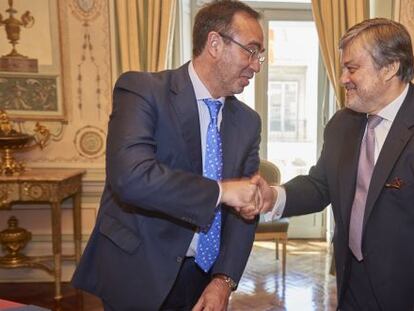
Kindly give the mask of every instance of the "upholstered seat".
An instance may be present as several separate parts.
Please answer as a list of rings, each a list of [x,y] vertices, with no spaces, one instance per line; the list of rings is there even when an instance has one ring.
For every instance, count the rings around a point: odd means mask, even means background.
[[[289,219],[285,218],[280,219],[269,222],[261,222],[259,223],[256,231],[255,240],[267,241],[270,240],[275,241],[276,255],[276,259],[279,259],[279,241],[282,245],[282,271],[284,276],[286,269],[286,247],[288,236],[287,232],[289,225]],[[280,172],[276,165],[269,161],[261,159],[260,163],[259,172],[262,177],[267,181],[270,186],[278,185],[280,182]]]

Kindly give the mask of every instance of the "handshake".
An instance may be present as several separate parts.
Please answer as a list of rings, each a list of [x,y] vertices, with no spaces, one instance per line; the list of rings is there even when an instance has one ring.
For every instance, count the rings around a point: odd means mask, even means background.
[[[233,180],[226,180],[221,182],[222,193],[220,203],[223,203],[231,207],[243,217],[248,220],[252,220],[260,213],[265,213],[272,210],[277,198],[277,191],[268,185],[266,181],[259,175],[256,175],[249,179]]]

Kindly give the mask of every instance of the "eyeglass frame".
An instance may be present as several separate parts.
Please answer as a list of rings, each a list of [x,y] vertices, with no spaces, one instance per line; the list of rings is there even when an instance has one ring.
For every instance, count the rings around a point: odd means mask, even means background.
[[[252,49],[242,44],[234,39],[230,36],[221,32],[218,32],[219,35],[224,38],[229,40],[237,45],[241,48],[246,51],[250,54],[249,58],[249,62],[251,63],[253,59],[253,57],[258,60],[259,64],[261,65],[265,62],[266,58],[264,55],[259,55],[264,52],[260,52],[259,49]]]

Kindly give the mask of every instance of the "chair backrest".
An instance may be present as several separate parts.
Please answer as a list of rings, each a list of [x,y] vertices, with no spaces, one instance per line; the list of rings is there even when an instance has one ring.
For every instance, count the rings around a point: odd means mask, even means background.
[[[273,163],[267,160],[263,159],[260,160],[259,170],[259,174],[265,179],[268,184],[272,186],[279,185],[281,180],[280,171],[277,166]]]

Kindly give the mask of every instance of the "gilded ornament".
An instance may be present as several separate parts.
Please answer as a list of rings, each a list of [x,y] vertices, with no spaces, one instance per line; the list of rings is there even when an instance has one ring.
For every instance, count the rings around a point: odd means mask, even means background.
[[[36,146],[38,146],[43,149],[50,137],[49,130],[37,122],[34,135],[21,133],[13,129],[12,125],[6,112],[0,109],[0,152],[2,152],[2,156],[0,166],[0,174],[5,175],[18,175],[24,172],[24,164],[15,160],[13,156],[13,152],[26,150]]]
[[[18,221],[15,216],[11,216],[8,221],[8,228],[0,232],[0,241],[3,250],[6,256],[0,257],[0,263],[9,265],[13,266],[28,260],[28,258],[20,252],[26,245],[31,239],[31,233],[23,228],[18,227]]]

